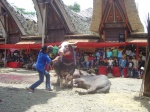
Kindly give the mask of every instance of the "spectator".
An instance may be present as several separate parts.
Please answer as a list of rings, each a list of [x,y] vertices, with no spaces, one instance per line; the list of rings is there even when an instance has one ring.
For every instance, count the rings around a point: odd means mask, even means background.
[[[104,66],[108,66],[108,59],[106,57],[104,60]]]
[[[118,51],[118,61],[119,63],[120,59],[122,59],[123,56],[122,53],[123,52],[121,48],[119,48]]]
[[[130,55],[131,57],[135,57],[136,55],[134,50],[132,50]]]
[[[95,62],[97,69],[100,64],[100,58],[101,54],[99,49],[96,53],[96,64]]]
[[[118,54],[118,51],[116,47],[112,50],[113,58],[117,58]]]
[[[108,59],[108,63],[107,70],[108,72],[112,73],[113,65],[113,59],[111,57]]]
[[[89,63],[91,67],[92,69],[93,67],[94,61],[94,57],[91,53],[89,56]]]
[[[140,76],[137,78],[141,78],[139,79],[143,78],[144,74],[144,67],[141,67],[138,74]]]
[[[127,70],[128,77],[131,77],[129,78],[133,77],[133,69],[134,63],[133,63],[131,58],[130,58],[128,63]]]
[[[133,68],[133,78],[139,77],[138,76],[137,70],[138,68],[138,62],[135,58],[135,57],[134,55],[132,61],[134,65]]]
[[[118,59],[116,57],[113,62],[113,66],[117,67],[119,63],[118,64]]]
[[[112,57],[112,52],[110,48],[109,48],[107,52],[107,58],[110,59],[108,58]]]
[[[126,67],[128,67],[130,59],[129,55],[128,57],[127,55],[126,62]]]
[[[124,69],[126,66],[126,60],[124,56],[123,58],[119,60],[120,73],[120,77],[124,77]]]
[[[100,56],[100,65],[103,66],[104,66],[104,60],[103,56]]]
[[[128,48],[125,52],[125,54],[129,57],[131,54],[131,50]]]
[[[89,69],[89,57],[85,52],[84,57],[84,62],[82,62],[83,67],[87,69]]]

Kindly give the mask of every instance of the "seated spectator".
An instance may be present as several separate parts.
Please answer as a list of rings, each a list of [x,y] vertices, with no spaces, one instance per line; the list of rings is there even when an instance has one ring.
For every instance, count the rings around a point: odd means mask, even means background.
[[[137,78],[141,78],[139,79],[143,78],[144,74],[144,67],[141,67],[139,71],[139,75],[138,73],[139,77]]]
[[[94,57],[91,53],[89,56],[89,63],[91,68],[93,68],[94,61]]]
[[[131,57],[135,57],[136,55],[134,50],[132,50],[130,55]]]
[[[106,57],[104,60],[104,66],[108,66],[108,59]]]
[[[118,60],[116,57],[113,62],[113,66],[116,67],[119,65]]]
[[[87,69],[89,69],[89,56],[86,54],[84,54],[84,62],[82,62],[83,67]]]
[[[131,55],[131,50],[128,48],[125,52],[126,55],[129,56]]]
[[[100,58],[100,65],[103,66],[104,66],[104,59],[102,55]]]
[[[113,59],[111,57],[108,59],[108,63],[107,70],[108,72],[112,73],[113,65]]]

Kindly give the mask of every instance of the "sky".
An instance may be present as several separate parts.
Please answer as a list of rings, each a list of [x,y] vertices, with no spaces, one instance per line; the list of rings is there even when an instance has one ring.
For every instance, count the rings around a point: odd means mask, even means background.
[[[32,0],[7,0],[7,1],[16,5],[17,7],[26,9],[26,11],[35,11],[34,8],[34,6]],[[83,10],[84,10],[90,7],[93,7],[93,0],[86,0],[86,6],[85,4],[85,0],[63,0],[64,4],[69,5],[73,5],[75,2],[79,4],[82,11]]]

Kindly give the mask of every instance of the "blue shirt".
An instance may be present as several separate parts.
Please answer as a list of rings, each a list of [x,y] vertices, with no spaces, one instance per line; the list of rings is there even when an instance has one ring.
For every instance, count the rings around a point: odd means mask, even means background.
[[[50,64],[51,60],[48,55],[47,53],[44,53],[40,51],[38,55],[37,61],[35,67],[36,65],[36,69],[39,71],[44,71],[45,69],[46,64]]]
[[[122,58],[122,51],[118,51],[118,57],[121,58]]]
[[[107,53],[107,58],[110,58],[112,56],[112,52],[110,51],[108,52]]]
[[[96,56],[98,61],[100,58],[100,54],[101,56],[100,52],[96,52]]]
[[[119,66],[123,67],[124,69],[126,66],[126,60],[124,59],[120,59],[119,62]]]

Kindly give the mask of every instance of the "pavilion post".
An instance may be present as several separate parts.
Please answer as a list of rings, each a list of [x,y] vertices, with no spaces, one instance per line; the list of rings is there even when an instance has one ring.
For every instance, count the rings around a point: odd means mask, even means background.
[[[42,20],[43,18],[42,23],[42,46],[44,46],[45,39],[46,35],[46,31],[44,30],[46,30],[46,26],[47,14],[46,15],[47,11],[47,4],[50,2],[46,0],[41,0],[43,1],[39,0],[38,1],[37,0],[38,4],[42,4],[43,6],[43,16]]]

